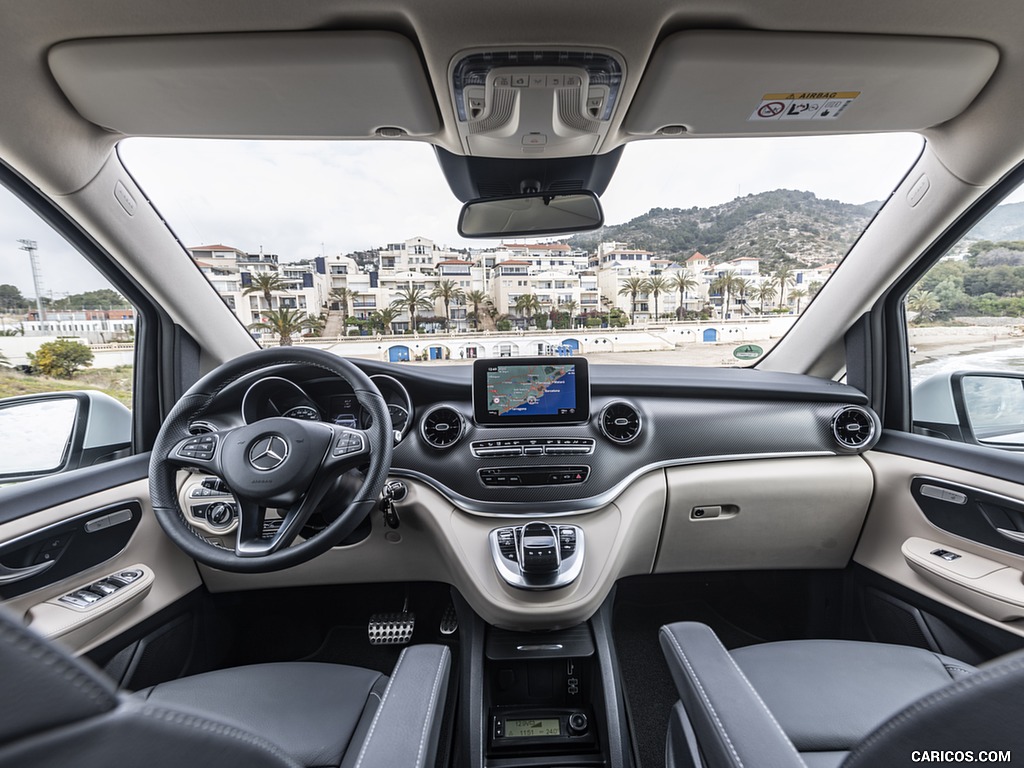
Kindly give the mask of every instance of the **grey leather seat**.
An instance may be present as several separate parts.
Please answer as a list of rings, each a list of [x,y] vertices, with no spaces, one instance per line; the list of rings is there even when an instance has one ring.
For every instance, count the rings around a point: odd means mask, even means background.
[[[273,767],[420,768],[433,762],[443,715],[451,655],[445,646],[423,645],[406,647],[390,677],[364,669],[335,664],[283,663],[234,668],[185,678],[130,695],[118,692],[103,674],[22,626],[16,618],[0,610],[0,766],[41,766],[181,768]]]
[[[659,638],[681,699],[672,712],[665,760],[669,768],[697,766],[739,768],[836,768],[883,767],[920,764],[920,752],[1003,751],[1024,755],[1024,693],[1024,652],[1018,652],[978,669],[942,655],[910,647],[847,641],[798,641],[771,643],[727,651],[707,625],[685,622],[662,627]]]

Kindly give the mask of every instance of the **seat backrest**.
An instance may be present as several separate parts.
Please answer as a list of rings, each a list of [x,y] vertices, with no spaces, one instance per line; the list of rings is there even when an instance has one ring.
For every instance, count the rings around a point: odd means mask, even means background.
[[[144,765],[150,768],[203,768],[230,765],[264,768],[295,767],[296,763],[276,746],[259,737],[193,713],[150,706],[121,695],[100,671],[77,659],[53,643],[38,636],[8,612],[0,609],[0,767],[44,766],[87,768],[107,768],[119,765]]]
[[[1009,762],[1014,755],[1024,754],[1024,652],[1020,651],[996,661],[918,700],[885,722],[855,746],[842,764],[842,768],[869,768],[926,763]],[[1002,756],[1003,752],[1011,758],[996,759]]]

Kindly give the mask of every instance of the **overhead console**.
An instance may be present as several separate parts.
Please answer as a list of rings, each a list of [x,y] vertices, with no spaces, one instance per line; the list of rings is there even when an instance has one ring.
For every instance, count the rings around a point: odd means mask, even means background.
[[[621,59],[611,52],[590,50],[494,50],[470,52],[454,57],[450,73],[451,93],[463,150],[469,155],[496,157],[568,157],[595,154],[608,132],[618,100],[624,69]]]

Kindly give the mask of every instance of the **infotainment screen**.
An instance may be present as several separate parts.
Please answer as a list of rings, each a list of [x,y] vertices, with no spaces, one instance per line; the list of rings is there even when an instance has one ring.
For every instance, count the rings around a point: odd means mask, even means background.
[[[473,393],[475,421],[480,424],[503,425],[528,424],[566,424],[586,422],[590,413],[589,373],[586,358],[534,357],[521,358],[478,359],[474,361]]]

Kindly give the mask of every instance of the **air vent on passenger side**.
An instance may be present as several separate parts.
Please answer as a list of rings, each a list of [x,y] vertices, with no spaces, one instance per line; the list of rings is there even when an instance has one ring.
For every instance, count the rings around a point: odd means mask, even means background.
[[[461,413],[449,406],[439,405],[429,410],[423,417],[420,423],[420,433],[425,442],[437,449],[443,449],[451,446],[460,439],[464,432],[465,423]]]
[[[850,405],[843,408],[836,413],[832,420],[832,433],[839,444],[846,449],[857,450],[867,445],[875,435],[875,423],[870,413],[865,408]]]
[[[642,426],[640,415],[635,406],[623,401],[615,401],[605,406],[600,415],[599,424],[601,431],[608,439],[620,444],[626,444],[631,442],[639,436]]]

